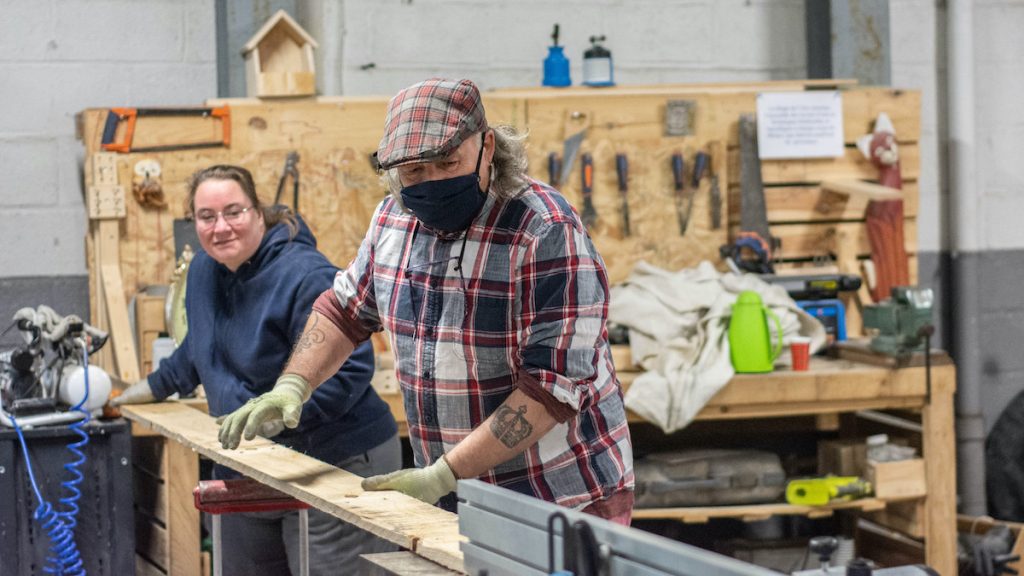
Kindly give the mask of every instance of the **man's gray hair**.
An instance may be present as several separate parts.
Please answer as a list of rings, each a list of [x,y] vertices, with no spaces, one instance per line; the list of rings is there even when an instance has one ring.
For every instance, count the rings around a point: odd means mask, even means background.
[[[494,126],[495,151],[492,161],[492,179],[491,190],[501,199],[505,200],[513,198],[520,194],[527,186],[527,175],[528,161],[525,149],[526,135],[518,132],[514,127],[507,125]],[[400,192],[402,187],[397,168],[393,168],[384,172],[382,178],[390,193],[403,208]]]

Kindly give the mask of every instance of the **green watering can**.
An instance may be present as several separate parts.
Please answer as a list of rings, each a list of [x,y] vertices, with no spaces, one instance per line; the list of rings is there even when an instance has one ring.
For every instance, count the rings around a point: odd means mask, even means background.
[[[733,305],[728,334],[731,351],[731,360],[736,373],[772,373],[774,361],[783,350],[781,323],[777,315],[763,304],[759,294],[754,291],[745,291],[740,293],[736,301]],[[773,319],[776,327],[777,341],[773,347],[767,320],[768,315]]]

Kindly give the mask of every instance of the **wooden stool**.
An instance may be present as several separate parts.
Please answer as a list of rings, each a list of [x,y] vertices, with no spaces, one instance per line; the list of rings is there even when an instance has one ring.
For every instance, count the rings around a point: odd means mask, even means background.
[[[301,576],[309,576],[308,541],[308,513],[309,505],[252,479],[245,478],[234,480],[219,480],[201,481],[193,491],[195,508],[212,515],[213,523],[213,532],[214,576],[223,576],[221,545],[221,514],[245,512],[263,512],[289,510],[299,510],[299,546],[300,552],[299,563]]]

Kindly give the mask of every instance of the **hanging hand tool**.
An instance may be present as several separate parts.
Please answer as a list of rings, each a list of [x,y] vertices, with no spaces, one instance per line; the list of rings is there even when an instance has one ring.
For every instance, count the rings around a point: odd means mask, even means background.
[[[709,155],[702,151],[696,154],[694,162],[694,168],[692,176],[692,186],[695,188],[699,188],[700,183],[708,166],[709,160]]]
[[[105,123],[101,144],[102,150],[125,153],[134,152],[158,152],[213,147],[228,147],[230,143],[230,110],[228,105],[214,108],[111,108]],[[138,117],[176,117],[178,116],[194,116],[220,119],[222,126],[222,139],[218,141],[199,142],[140,147],[132,147],[136,121]],[[119,142],[115,141],[118,127],[121,121],[127,122],[123,140]]]
[[[756,120],[754,114],[744,114],[740,116],[739,127],[740,156],[741,164],[741,214],[740,231],[733,244],[722,246],[719,251],[724,259],[732,259],[733,263],[743,271],[761,274],[773,274],[772,253],[776,247],[776,241],[770,234],[761,171],[761,164],[758,152]]]
[[[548,170],[549,178],[548,183],[553,187],[558,188],[561,181],[561,160],[556,152],[550,152],[548,156]]]
[[[585,227],[589,229],[596,223],[597,215],[592,202],[593,180],[593,163],[592,156],[588,153],[584,153],[581,158],[581,188],[584,207],[583,205],[582,221]]]
[[[671,162],[674,181],[675,199],[676,204],[677,218],[681,235],[685,235],[688,221],[688,211],[684,211],[683,205],[685,193],[684,168],[685,170],[684,160],[681,153],[676,152],[672,155]]]
[[[561,175],[558,181],[562,182],[567,181],[571,172],[573,164],[587,131],[586,126],[583,129],[566,139],[563,144]]]
[[[623,229],[624,236],[630,236],[631,232],[630,227],[630,223],[628,199],[628,162],[625,154],[616,154],[616,167],[618,178],[618,186],[622,201]]]
[[[710,198],[711,218],[711,223],[712,229],[716,230],[721,229],[722,225],[721,221],[722,215],[722,203],[721,194],[719,186],[719,173],[722,151],[719,141],[712,141],[709,145]]]
[[[275,204],[280,204],[285,184],[289,176],[293,179],[293,210],[297,215],[299,211],[299,174],[297,166],[299,159],[299,154],[294,151],[288,153],[284,167],[278,185],[275,197]]]

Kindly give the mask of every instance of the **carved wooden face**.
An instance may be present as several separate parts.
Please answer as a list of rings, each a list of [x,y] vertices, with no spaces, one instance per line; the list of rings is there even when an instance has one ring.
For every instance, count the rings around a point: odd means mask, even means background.
[[[872,162],[878,167],[893,166],[899,161],[899,156],[898,145],[894,135],[890,132],[875,132],[872,138],[870,146]]]

